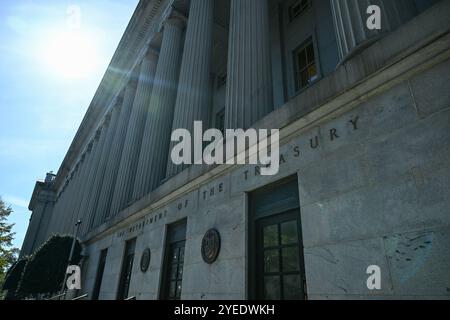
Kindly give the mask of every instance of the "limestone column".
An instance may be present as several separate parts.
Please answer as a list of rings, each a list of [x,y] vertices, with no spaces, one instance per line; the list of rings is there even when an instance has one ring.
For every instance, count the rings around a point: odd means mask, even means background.
[[[102,125],[101,129],[98,130],[98,140],[97,144],[94,144],[92,152],[93,152],[93,156],[92,161],[89,166],[89,173],[86,179],[85,184],[83,187],[83,194],[77,216],[81,219],[83,225],[87,224],[87,209],[88,207],[90,194],[93,192],[92,188],[97,170],[98,170],[100,159],[103,147],[105,143],[107,133],[107,129],[109,124],[109,116]]]
[[[116,103],[111,113],[110,123],[107,132],[104,145],[100,156],[99,161],[98,167],[91,190],[88,205],[86,210],[86,214],[87,218],[85,222],[81,227],[81,234],[84,235],[92,229],[96,215],[98,214],[95,210],[97,205],[106,169],[107,163],[110,153],[115,133],[117,128],[119,116],[121,111],[122,104],[122,100],[120,98]]]
[[[66,180],[62,189],[61,196],[59,200],[59,206],[58,210],[57,215],[55,218],[54,226],[53,231],[54,229],[54,233],[63,233],[64,229],[64,223],[66,215],[65,214],[65,209],[70,198],[69,196],[68,189],[68,180]]]
[[[153,88],[158,56],[154,50],[150,49],[149,53],[143,60],[141,64],[138,83],[135,97],[131,113],[121,156],[120,164],[114,189],[114,193],[108,214],[106,215],[115,215],[128,204],[134,183],[134,179],[138,162],[141,144],[146,119],[149,113],[150,104],[150,100]]]
[[[371,41],[375,40],[383,33],[391,31],[397,28],[411,18],[416,14],[416,8],[413,0],[331,0],[331,4],[338,47],[341,61],[348,59],[353,53],[371,43]],[[378,5],[381,10],[381,30],[369,30],[367,26],[367,21],[370,16],[367,12],[369,5]]]
[[[64,212],[63,216],[64,222],[63,232],[66,233],[72,233],[73,231],[70,227],[71,223],[75,218],[74,219],[74,214],[72,209],[71,204],[73,200],[76,189],[78,171],[79,167],[75,166],[75,168],[71,174],[70,175],[70,179],[66,191],[68,199],[66,204],[64,208]]]
[[[70,205],[71,214],[73,218],[72,225],[76,223],[73,221],[77,221],[80,219],[79,212],[79,208],[81,204],[83,196],[86,190],[86,183],[88,179],[89,170],[91,166],[93,155],[92,151],[94,146],[94,141],[90,142],[80,160],[81,169],[80,167],[79,170],[78,179],[76,183],[76,192],[72,195],[72,199]]]
[[[170,141],[174,108],[176,97],[179,72],[179,64],[181,49],[181,41],[184,24],[180,18],[169,18],[164,25],[163,36],[158,64],[155,76],[155,82],[150,102],[150,111],[146,122],[134,187],[132,200],[137,200],[155,188],[165,176],[165,171],[167,164],[167,158]]]
[[[107,161],[106,171],[99,198],[96,210],[98,218],[94,224],[94,226],[98,225],[104,221],[109,217],[109,209],[114,190],[116,184],[116,180],[124,147],[124,143],[127,132],[127,129],[135,97],[137,84],[135,80],[131,79],[125,90],[122,108],[120,113],[119,122],[114,137],[114,141],[111,147],[111,151]]]
[[[228,76],[227,83],[225,124],[226,128],[247,128],[273,110],[273,95],[269,31],[268,0],[231,0],[228,64]]]
[[[214,0],[191,0],[189,15],[179,79],[178,89],[173,120],[172,131],[181,128],[188,129],[193,135],[193,125],[194,121],[202,121],[205,130],[209,124],[210,96],[210,83],[213,31],[214,7]],[[183,165],[174,165],[169,156],[175,143],[171,143],[169,151],[166,177],[170,177],[177,174],[183,169]]]
[[[71,199],[71,195],[73,188],[73,173],[71,173],[70,172],[68,180],[67,178],[67,183],[64,189],[64,203],[62,207],[61,208],[59,218],[59,225],[58,232],[62,233],[66,233],[67,231],[68,220],[70,219],[70,214],[69,214],[67,209]]]
[[[74,183],[75,189],[71,195],[71,199],[69,205],[69,212],[72,218],[70,223],[71,229],[70,231],[73,232],[74,231],[73,227],[80,217],[78,215],[76,208],[78,208],[78,204],[84,191],[84,187],[83,186],[87,178],[86,176],[89,167],[89,163],[90,151],[84,153],[80,160],[79,166],[77,172]]]
[[[67,177],[65,183],[60,189],[56,199],[51,220],[49,223],[48,231],[46,236],[47,238],[53,234],[59,233],[63,233],[63,224],[65,220],[66,213],[66,209],[69,201],[70,201],[70,197],[68,193],[68,185],[66,185]]]

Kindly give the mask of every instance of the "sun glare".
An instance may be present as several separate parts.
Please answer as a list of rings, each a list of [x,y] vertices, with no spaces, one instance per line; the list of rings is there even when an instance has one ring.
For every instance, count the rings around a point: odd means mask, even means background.
[[[91,75],[98,66],[99,61],[97,51],[93,39],[89,35],[78,30],[67,31],[51,34],[47,36],[42,49],[42,58],[47,71],[66,78],[82,78]]]

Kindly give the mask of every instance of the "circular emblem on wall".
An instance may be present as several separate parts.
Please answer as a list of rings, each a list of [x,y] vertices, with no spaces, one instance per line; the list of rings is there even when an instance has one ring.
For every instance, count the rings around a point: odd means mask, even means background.
[[[211,229],[206,232],[206,233],[203,238],[202,242],[202,246],[201,250],[203,259],[206,263],[211,264],[215,262],[219,254],[220,248],[220,236],[219,232],[215,229]]]
[[[148,269],[150,264],[151,254],[151,252],[149,248],[147,248],[143,251],[140,262],[140,267],[141,271],[145,273]]]

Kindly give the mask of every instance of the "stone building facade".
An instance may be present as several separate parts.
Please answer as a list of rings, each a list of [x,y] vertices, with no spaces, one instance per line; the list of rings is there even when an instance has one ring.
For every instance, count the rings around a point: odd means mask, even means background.
[[[82,220],[78,234],[84,246],[82,293],[88,293],[90,299],[272,299],[339,299],[450,298],[450,0],[141,0],[57,174],[37,183],[29,209],[33,211],[21,255],[29,254],[53,234],[75,234],[75,222]],[[258,165],[174,166],[170,159],[172,129],[183,128],[192,130],[193,121],[203,121],[204,127],[280,129],[280,172],[274,176],[262,176]],[[368,30],[366,8],[373,3],[381,8],[382,29]],[[379,267],[382,288],[371,290],[367,285],[369,265]]]

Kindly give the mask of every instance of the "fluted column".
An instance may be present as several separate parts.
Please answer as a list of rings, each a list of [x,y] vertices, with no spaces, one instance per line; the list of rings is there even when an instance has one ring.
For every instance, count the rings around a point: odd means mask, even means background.
[[[210,82],[212,47],[214,4],[214,0],[191,0],[189,15],[179,79],[178,89],[173,120],[172,131],[181,128],[187,129],[193,134],[193,125],[194,121],[202,121],[204,128],[209,124],[210,97]],[[170,158],[170,151],[176,143],[172,143],[169,152],[166,177],[170,177],[178,173],[183,169],[183,165],[174,165]]]
[[[107,214],[115,215],[126,206],[132,193],[141,144],[146,119],[150,112],[150,100],[153,88],[158,56],[155,51],[151,50],[141,64],[138,84],[124,144],[122,153],[113,196],[109,212]]]
[[[124,147],[124,142],[126,137],[128,125],[135,97],[137,83],[132,79],[128,84],[125,90],[123,102],[118,124],[115,132],[114,139],[111,149],[110,155],[107,160],[106,170],[104,180],[101,189],[101,191],[96,210],[98,219],[94,222],[94,226],[96,226],[107,219],[112,198],[122,155],[122,151]]]
[[[53,233],[63,233],[63,229],[62,224],[64,222],[66,210],[68,207],[70,211],[69,216],[74,215],[73,204],[71,207],[70,203],[75,204],[74,200],[76,197],[72,194],[68,194],[68,186],[63,187],[58,196],[55,203],[51,220],[47,231],[46,238],[50,237]],[[79,188],[77,187],[81,181],[81,177],[82,173],[85,168],[85,162],[87,155],[90,151],[92,147],[92,143],[88,146],[87,150],[81,158],[76,171],[76,175],[80,176],[77,180],[75,190],[77,194]]]
[[[95,210],[101,190],[102,185],[106,169],[107,163],[110,153],[114,137],[117,127],[122,105],[122,101],[123,100],[119,99],[113,109],[111,113],[111,117],[109,126],[107,130],[104,146],[103,146],[99,160],[98,168],[95,175],[93,184],[91,188],[88,205],[86,210],[86,214],[87,218],[81,229],[82,235],[86,234],[86,233],[92,229],[96,215],[98,214]]]
[[[65,181],[62,189],[59,201],[58,212],[57,212],[54,220],[53,227],[52,229],[54,233],[63,233],[64,222],[65,212],[64,210],[66,206],[69,199],[68,192],[68,186]]]
[[[92,188],[97,170],[99,166],[100,157],[102,152],[103,147],[105,143],[109,121],[108,117],[103,125],[102,123],[102,128],[98,130],[98,141],[93,147],[93,157],[90,163],[89,167],[89,174],[87,175],[85,183],[83,187],[83,193],[78,212],[77,216],[81,219],[83,225],[87,224],[87,209],[89,201],[90,194],[92,193]]]
[[[72,222],[77,218],[74,215],[71,204],[73,200],[75,194],[77,190],[77,182],[80,168],[79,165],[75,165],[75,170],[71,173],[71,177],[66,191],[68,198],[67,202],[63,210],[64,210],[64,223],[63,232],[65,233],[69,233],[74,231],[70,228],[72,224]]]
[[[173,113],[177,91],[177,87],[179,71],[182,31],[184,24],[180,18],[170,18],[165,22],[159,60],[158,63],[155,78],[155,82],[150,102],[150,112],[146,122],[134,187],[133,200],[137,200],[147,193],[155,188],[165,176],[166,165],[172,127]]]
[[[94,156],[94,152],[93,151],[94,147],[97,143],[94,138],[88,145],[81,160],[81,169],[79,173],[79,178],[76,185],[76,192],[73,194],[72,199],[70,206],[71,214],[73,216],[72,225],[74,225],[77,220],[81,218],[79,210],[84,195],[86,191],[86,184],[88,180],[88,177]]]
[[[273,110],[273,91],[270,48],[268,6],[268,0],[231,0],[229,45],[228,62],[228,72],[226,102],[226,128],[249,128],[252,124]]]
[[[73,183],[74,177],[71,173],[69,176],[68,182],[65,188],[64,194],[65,194],[64,202],[64,206],[61,209],[59,229],[58,231],[61,233],[67,233],[67,227],[71,218],[70,214],[68,211],[68,207],[71,200],[71,196],[73,191]]]
[[[368,44],[373,40],[378,38],[381,34],[395,29],[411,18],[416,14],[416,8],[413,0],[331,0],[331,4],[335,29],[340,57],[342,61],[348,58],[357,50]],[[378,5],[381,10],[381,30],[369,30],[367,26],[367,21],[370,15],[367,12],[367,8],[371,5]]]
[[[74,208],[77,201],[77,198],[80,192],[82,182],[83,173],[85,170],[86,164],[86,160],[85,162],[87,151],[81,158],[76,166],[76,168],[73,181],[71,183],[73,186],[73,190],[70,191],[68,204],[64,210],[66,211],[68,216],[70,216],[71,221],[66,224],[73,226],[78,218],[77,214]],[[73,232],[73,228],[69,231]]]

